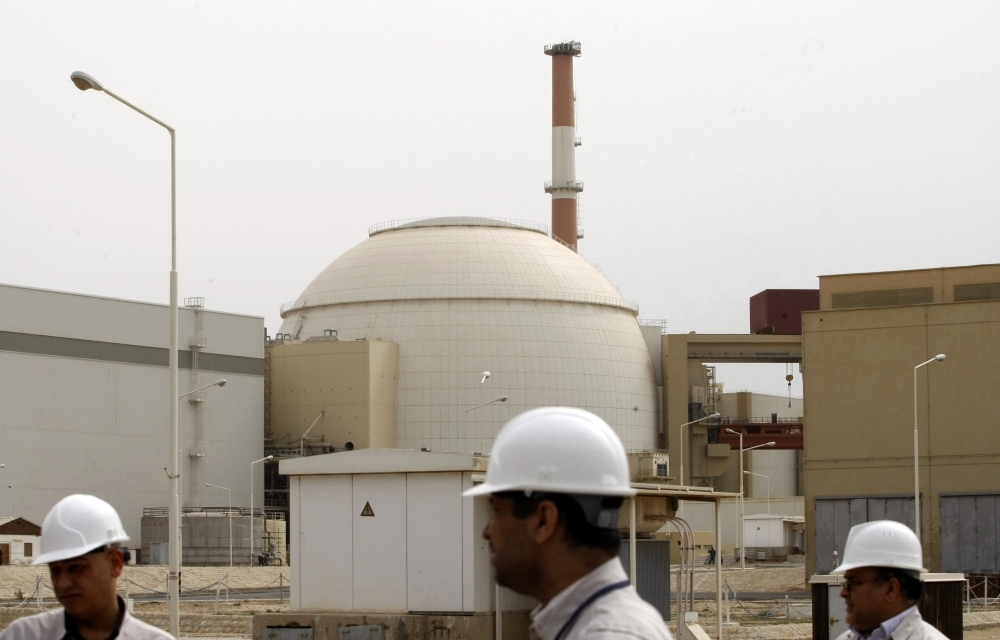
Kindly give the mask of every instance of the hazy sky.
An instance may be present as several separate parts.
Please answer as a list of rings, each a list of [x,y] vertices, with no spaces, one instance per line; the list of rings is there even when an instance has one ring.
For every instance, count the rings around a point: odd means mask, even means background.
[[[748,297],[766,288],[813,288],[822,274],[1000,262],[1000,3],[902,2],[313,2],[0,2],[0,282],[167,303],[169,259],[169,138],[164,130],[101,93],[77,91],[68,79],[78,69],[177,128],[180,296],[203,296],[211,309],[263,315],[272,334],[280,324],[277,311],[338,255],[366,238],[368,226],[391,219],[472,214],[548,222],[551,202],[541,186],[550,176],[550,64],[542,45],[571,38],[582,41],[584,55],[575,62],[581,137],[577,177],[584,181],[581,253],[601,268],[646,318],[666,318],[672,332],[748,332]],[[784,366],[729,366],[720,369],[727,387],[784,391]]]

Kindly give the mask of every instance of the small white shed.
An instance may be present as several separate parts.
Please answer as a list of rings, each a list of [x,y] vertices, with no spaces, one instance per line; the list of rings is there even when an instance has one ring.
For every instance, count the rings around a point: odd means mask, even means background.
[[[41,527],[21,517],[0,517],[0,564],[6,565],[15,564],[30,564],[40,552],[40,543]]]
[[[489,548],[480,535],[490,516],[486,497],[462,498],[461,492],[472,487],[474,474],[481,481],[487,459],[467,454],[388,449],[363,449],[281,461],[279,472],[290,480],[291,608],[342,611],[391,611],[461,613],[493,611],[494,594]],[[515,602],[520,596],[505,594],[504,610],[530,609],[531,601]]]
[[[759,514],[744,516],[744,546],[749,549],[787,549],[786,554],[792,550],[801,548],[804,528],[804,518],[800,516]]]

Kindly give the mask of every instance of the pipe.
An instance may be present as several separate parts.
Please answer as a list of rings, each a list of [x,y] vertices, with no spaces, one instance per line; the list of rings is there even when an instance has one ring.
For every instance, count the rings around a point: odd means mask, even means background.
[[[577,142],[575,120],[575,98],[573,78],[573,58],[581,55],[581,44],[576,41],[545,45],[544,52],[553,60],[552,87],[552,180],[545,185],[545,191],[552,195],[552,237],[572,250],[577,251],[578,230],[577,219],[577,194],[583,190],[583,184],[576,180],[575,165],[575,149]]]

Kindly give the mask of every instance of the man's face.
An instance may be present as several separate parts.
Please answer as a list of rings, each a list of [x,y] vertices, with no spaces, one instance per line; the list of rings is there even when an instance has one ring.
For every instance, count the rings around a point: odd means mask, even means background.
[[[495,569],[497,583],[520,593],[527,593],[538,580],[538,564],[539,548],[530,535],[531,520],[537,516],[531,515],[526,518],[517,518],[513,512],[514,501],[508,498],[490,496],[492,516],[483,533],[483,537],[488,541],[491,552],[491,562]]]
[[[80,620],[87,620],[104,611],[110,606],[116,606],[116,579],[121,573],[123,564],[121,551],[113,548],[103,551],[65,560],[49,563],[50,575],[57,599],[69,615]]]
[[[864,567],[847,571],[844,576],[844,585],[840,593],[846,604],[846,622],[859,631],[868,633],[879,627],[881,623],[893,616],[890,595],[891,587],[887,581],[881,579],[879,569]]]

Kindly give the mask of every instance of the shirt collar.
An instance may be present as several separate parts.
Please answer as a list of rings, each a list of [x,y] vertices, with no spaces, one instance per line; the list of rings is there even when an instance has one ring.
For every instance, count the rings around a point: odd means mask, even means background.
[[[554,597],[544,606],[540,605],[531,612],[531,627],[532,637],[542,640],[552,640],[577,609],[582,604],[595,592],[604,587],[627,579],[619,557],[614,557],[579,579]]]
[[[916,604],[897,615],[885,621],[867,637],[870,640],[887,640],[903,621],[908,616],[918,608]],[[851,625],[851,631],[862,637],[866,637],[862,633],[858,631]]]
[[[127,614],[127,608],[125,603],[120,596],[116,596],[118,604],[119,613],[115,627],[106,640],[115,640],[119,634],[123,622]],[[65,637],[74,640],[82,640],[82,636],[79,632],[76,620],[67,613],[64,613],[64,625],[66,632]]]

